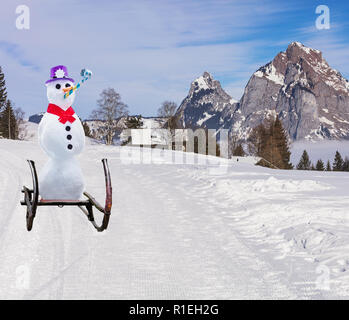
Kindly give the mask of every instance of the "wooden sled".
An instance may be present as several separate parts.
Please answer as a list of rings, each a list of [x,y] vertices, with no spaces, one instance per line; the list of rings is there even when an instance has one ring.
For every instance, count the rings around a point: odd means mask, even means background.
[[[105,206],[100,205],[89,193],[85,192],[84,193],[86,200],[77,201],[51,200],[39,200],[39,186],[37,174],[34,161],[31,160],[27,160],[31,171],[33,184],[33,188],[31,189],[23,185],[22,193],[24,193],[24,199],[20,203],[22,205],[27,207],[26,214],[27,231],[31,231],[38,206],[57,206],[61,208],[65,206],[78,206],[99,233],[107,229],[111,213],[112,201],[112,189],[110,173],[107,159],[102,160],[105,175],[106,195]],[[101,225],[98,225],[95,221],[93,210],[94,208],[104,214]]]

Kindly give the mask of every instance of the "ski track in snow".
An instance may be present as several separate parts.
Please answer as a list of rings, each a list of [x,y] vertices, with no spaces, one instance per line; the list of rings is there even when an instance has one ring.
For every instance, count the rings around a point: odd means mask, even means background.
[[[223,174],[210,172],[208,166],[171,164],[168,160],[162,164],[124,164],[125,154],[120,154],[120,147],[107,147],[103,145],[88,145],[80,160],[86,181],[87,190],[104,203],[104,177],[100,158],[108,158],[112,175],[113,191],[113,210],[108,230],[98,234],[78,208],[39,207],[32,232],[27,232],[25,226],[25,208],[18,203],[22,197],[20,190],[23,184],[31,186],[30,171],[25,159],[35,159],[39,172],[47,158],[35,143],[0,140],[0,284],[0,298],[5,299],[205,299],[281,299],[348,298],[349,278],[346,271],[349,265],[348,244],[348,219],[346,215],[349,199],[345,192],[349,183],[349,174],[271,170],[241,163],[229,163],[229,170]],[[320,290],[316,285],[322,270],[319,265],[329,269],[330,290]],[[142,153],[150,153],[149,148]],[[102,218],[96,213],[96,219]]]

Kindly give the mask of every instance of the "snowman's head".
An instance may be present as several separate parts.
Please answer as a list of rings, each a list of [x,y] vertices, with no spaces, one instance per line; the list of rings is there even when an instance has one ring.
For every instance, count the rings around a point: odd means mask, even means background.
[[[55,104],[63,109],[66,109],[70,107],[73,103],[75,99],[75,91],[65,99],[64,100],[64,95],[66,91],[74,86],[74,82],[71,81],[66,79],[58,79],[55,81],[53,81],[46,84],[47,90],[47,96],[49,103]]]

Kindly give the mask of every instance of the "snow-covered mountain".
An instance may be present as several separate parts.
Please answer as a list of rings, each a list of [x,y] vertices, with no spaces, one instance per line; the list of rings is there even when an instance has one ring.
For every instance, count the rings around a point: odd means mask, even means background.
[[[41,113],[34,114],[30,116],[28,120],[29,122],[39,124],[42,118],[45,113],[46,112],[39,112]]]
[[[205,72],[204,75],[193,81],[188,95],[181,104],[177,113],[184,127],[229,128],[242,139],[246,139],[251,129],[262,122],[270,115],[277,114],[282,120],[291,140],[349,139],[349,83],[338,71],[330,67],[320,51],[306,47],[298,42],[292,42],[285,52],[281,52],[270,62],[259,69],[252,75],[245,88],[243,96],[239,102],[233,102],[230,97],[221,87],[219,81],[213,79],[209,73]]]
[[[215,128],[222,127],[224,115],[227,110],[235,110],[238,105],[237,101],[231,98],[222,88],[219,81],[213,79],[212,75],[205,71],[204,74],[192,82],[188,96],[183,101],[177,111],[177,116],[179,117],[181,125],[184,127],[194,128],[198,127]]]

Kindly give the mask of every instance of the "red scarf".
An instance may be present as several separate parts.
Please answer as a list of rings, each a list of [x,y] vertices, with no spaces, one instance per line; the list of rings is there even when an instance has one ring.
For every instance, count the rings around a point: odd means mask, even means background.
[[[54,104],[49,104],[48,106],[47,113],[50,113],[59,116],[59,122],[62,122],[60,123],[65,124],[68,120],[68,122],[73,123],[76,119],[72,116],[76,113],[75,112],[72,107],[70,107],[65,111],[58,106]]]

